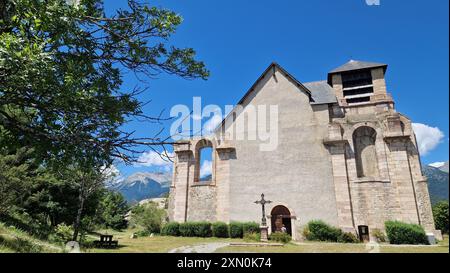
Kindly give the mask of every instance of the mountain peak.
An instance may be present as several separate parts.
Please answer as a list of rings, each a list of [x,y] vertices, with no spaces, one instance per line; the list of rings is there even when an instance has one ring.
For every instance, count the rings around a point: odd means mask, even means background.
[[[153,173],[149,172],[138,172],[129,176],[125,179],[118,183],[117,183],[111,188],[121,193],[125,198],[129,202],[138,202],[142,200],[152,198],[159,197],[167,193],[169,189],[171,182],[171,173],[157,172]]]
[[[449,173],[449,161],[445,161],[447,162],[437,162],[429,164],[429,166],[436,168],[444,172]]]

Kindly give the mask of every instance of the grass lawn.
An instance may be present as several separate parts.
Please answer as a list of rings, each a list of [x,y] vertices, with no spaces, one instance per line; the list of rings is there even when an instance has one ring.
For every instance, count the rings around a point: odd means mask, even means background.
[[[436,246],[399,246],[385,245],[381,248],[381,252],[386,253],[440,253],[449,253],[449,237],[448,235],[444,235],[444,240],[439,242],[440,243]]]
[[[107,230],[103,230],[98,233],[113,235],[113,239],[119,241],[119,248],[113,249],[85,249],[82,251],[89,253],[94,253],[98,252],[105,253],[165,253],[173,249],[184,246],[220,242],[242,242],[242,239],[207,238],[185,237],[156,236],[152,237],[140,237],[133,239],[130,238],[131,234],[136,230],[128,230],[121,232]],[[91,239],[98,239],[98,237],[91,236]]]
[[[109,230],[101,230],[97,233],[114,235],[114,240],[119,240],[119,248],[115,249],[99,249],[91,248],[83,249],[83,252],[92,253],[163,253],[168,252],[173,249],[185,246],[192,246],[213,243],[240,243],[245,242],[241,239],[205,238],[171,237],[161,236],[130,238],[131,234],[137,230],[126,230],[121,232]],[[283,246],[228,246],[215,250],[219,253],[365,253],[371,250],[364,244],[346,244],[315,242],[306,242],[304,243],[289,243]],[[0,223],[0,253],[17,252],[62,252],[64,247],[41,240],[39,240],[20,230]],[[380,244],[379,252],[388,253],[449,253],[449,238],[447,234],[437,246],[397,246],[385,244]],[[98,235],[88,235],[88,240],[92,241],[98,239]]]
[[[222,248],[217,250],[216,253],[361,253],[366,252],[364,244],[340,244],[316,242],[314,243],[305,243],[300,244],[290,243],[286,244],[282,247],[271,247],[249,246],[230,246]]]
[[[127,230],[120,232],[109,230],[103,230],[98,233],[113,235],[115,240],[119,240],[119,248],[115,249],[84,249],[84,252],[91,253],[105,252],[106,253],[164,253],[179,247],[221,242],[226,243],[240,243],[245,242],[241,239],[207,238],[173,237],[162,236],[130,238],[131,234],[137,230]],[[226,246],[215,251],[218,253],[366,253],[370,251],[365,244],[346,244],[315,242],[308,242],[304,243],[290,243],[280,247],[270,246]],[[381,243],[379,252],[398,253],[449,253],[449,241],[448,236],[444,236],[444,241],[440,242],[438,246],[395,246]],[[94,240],[98,238],[92,234],[89,239]]]
[[[63,252],[64,250],[62,246],[54,244],[35,238],[31,236],[27,233],[16,228],[7,226],[0,222],[0,253],[54,253]]]
[[[222,253],[300,253],[367,253],[372,249],[366,249],[366,244],[342,244],[334,243],[312,242],[308,242],[306,243],[289,243],[282,247],[266,247],[244,246],[230,246],[219,249],[215,252]],[[383,253],[449,253],[449,238],[447,234],[442,242],[435,246],[398,246],[386,244],[380,244],[380,252]]]

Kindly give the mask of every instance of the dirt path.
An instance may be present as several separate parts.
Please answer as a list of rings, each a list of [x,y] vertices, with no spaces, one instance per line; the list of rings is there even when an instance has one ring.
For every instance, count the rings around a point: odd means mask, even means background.
[[[228,243],[208,243],[204,244],[188,246],[184,246],[170,250],[169,253],[212,253],[216,251],[217,249],[225,247],[231,245]]]

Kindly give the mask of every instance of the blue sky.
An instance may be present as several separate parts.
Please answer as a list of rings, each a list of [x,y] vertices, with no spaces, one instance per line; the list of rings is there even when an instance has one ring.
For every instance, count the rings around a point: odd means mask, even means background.
[[[389,92],[393,95],[397,110],[406,115],[414,122],[437,128],[444,134],[436,148],[421,156],[424,163],[448,160],[449,72],[449,13],[449,0],[381,0],[380,6],[368,6],[365,0],[282,0],[278,1],[256,0],[170,0],[149,2],[154,5],[170,9],[182,15],[184,21],[170,41],[176,46],[195,48],[199,59],[205,62],[212,75],[208,81],[199,80],[189,81],[170,76],[162,75],[148,84],[149,91],[141,97],[152,102],[143,109],[149,114],[157,114],[164,108],[167,115],[174,104],[185,104],[191,107],[193,96],[201,96],[203,105],[216,104],[221,106],[235,104],[271,62],[276,61],[302,82],[326,79],[327,72],[351,59],[385,63],[389,65],[386,78]],[[118,166],[124,176],[134,172],[168,168],[165,164],[153,158],[146,167]],[[129,130],[135,130],[138,136],[152,136],[158,129],[152,124],[133,122],[125,127]],[[429,138],[428,148],[434,146],[439,139],[433,130],[424,127],[424,138]],[[127,4],[125,0],[105,0],[105,7],[109,11]],[[140,84],[132,74],[127,74],[122,88],[128,88]]]

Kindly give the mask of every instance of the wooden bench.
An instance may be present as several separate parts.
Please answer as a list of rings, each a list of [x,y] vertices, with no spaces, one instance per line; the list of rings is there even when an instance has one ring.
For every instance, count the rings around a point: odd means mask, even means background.
[[[98,240],[94,241],[94,246],[97,248],[114,248],[118,247],[118,242],[117,240],[113,240],[112,241],[113,237],[112,235],[100,235],[100,240]]]

